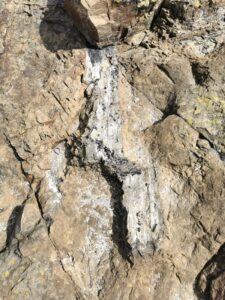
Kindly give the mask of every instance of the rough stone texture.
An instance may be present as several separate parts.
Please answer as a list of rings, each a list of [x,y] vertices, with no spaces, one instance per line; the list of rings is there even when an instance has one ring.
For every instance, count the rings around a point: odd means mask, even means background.
[[[0,299],[35,299],[174,300],[220,300],[225,298],[225,228],[225,167],[224,163],[225,145],[224,135],[225,57],[225,1],[219,1],[138,1],[135,5],[127,1],[107,2],[113,14],[121,16],[120,31],[127,27],[128,33],[120,44],[112,44],[121,37],[114,35],[115,19],[106,19],[104,1],[82,1],[78,6],[91,4],[86,10],[90,19],[85,18],[82,29],[65,11],[63,1],[57,0],[30,1],[2,0],[0,4],[0,185]],[[105,24],[104,30],[92,19],[99,36],[95,43],[106,46],[105,36],[109,37],[111,45],[101,49],[88,47],[85,39],[94,38],[88,23],[92,17]],[[145,4],[150,10],[140,9]]]
[[[149,12],[154,7],[155,1],[129,0],[90,0],[86,1],[70,0],[65,0],[65,8],[73,17],[77,27],[84,35],[89,43],[102,47],[113,44],[117,41],[125,38],[129,34],[138,30],[144,29],[150,27],[150,18],[144,16],[145,12]]]

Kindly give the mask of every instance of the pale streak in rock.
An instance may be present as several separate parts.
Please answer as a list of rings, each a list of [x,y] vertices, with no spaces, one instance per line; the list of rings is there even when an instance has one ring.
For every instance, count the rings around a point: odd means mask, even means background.
[[[52,200],[53,205],[57,205],[61,202],[62,198],[62,194],[59,190],[59,174],[62,170],[65,165],[65,149],[64,144],[59,144],[53,151],[51,155],[51,169],[46,172],[46,177],[48,181],[49,190],[51,191],[53,195]]]

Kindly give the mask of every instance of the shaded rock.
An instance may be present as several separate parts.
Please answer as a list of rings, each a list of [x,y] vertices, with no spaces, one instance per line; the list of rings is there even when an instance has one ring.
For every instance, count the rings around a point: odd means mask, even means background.
[[[140,18],[143,14],[144,11],[149,12],[154,2],[148,1],[113,1],[109,0],[99,1],[87,1],[65,0],[65,8],[74,18],[76,25],[83,34],[89,43],[95,46],[99,46],[100,47],[115,44],[119,40],[123,39],[133,31],[141,30],[149,25],[148,20],[142,20],[140,23]]]

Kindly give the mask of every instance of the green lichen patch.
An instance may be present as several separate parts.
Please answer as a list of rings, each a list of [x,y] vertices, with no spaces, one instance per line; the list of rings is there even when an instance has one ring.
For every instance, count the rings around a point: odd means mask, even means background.
[[[185,101],[185,105],[183,100],[183,105],[181,105],[181,109],[179,110],[179,114],[192,126],[197,130],[209,138],[215,145],[219,147],[224,148],[225,144],[225,100],[216,94],[214,95],[198,96],[194,98],[189,101]]]

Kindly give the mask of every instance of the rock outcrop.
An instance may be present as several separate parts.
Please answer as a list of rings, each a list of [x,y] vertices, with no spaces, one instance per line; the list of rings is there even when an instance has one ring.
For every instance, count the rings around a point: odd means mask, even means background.
[[[225,174],[224,151],[225,39],[225,1],[134,1],[65,1],[67,9],[74,17],[69,16],[61,0],[26,1],[2,0],[0,4],[0,189],[0,299],[35,299],[174,300],[220,300],[224,298],[225,263],[224,254],[225,233],[224,224]]]
[[[89,43],[95,46],[101,47],[114,44],[132,33],[140,31],[150,27],[150,18],[145,16],[144,13],[148,13],[154,5],[154,1],[143,1],[123,0],[119,1],[109,0],[98,0],[100,1],[92,0],[85,1],[69,0],[65,0],[65,7],[69,14],[73,16],[76,25],[83,34]]]

